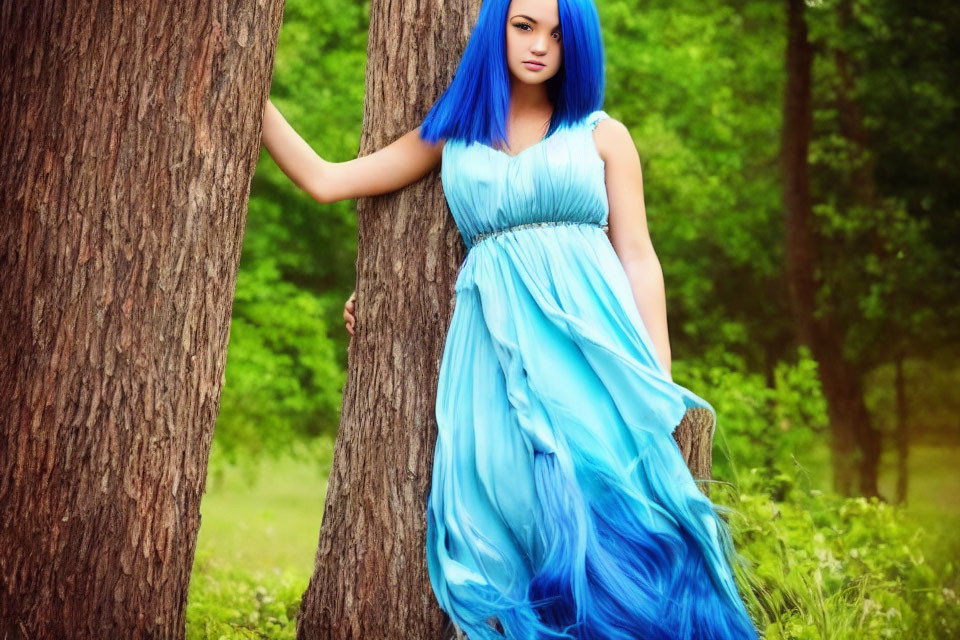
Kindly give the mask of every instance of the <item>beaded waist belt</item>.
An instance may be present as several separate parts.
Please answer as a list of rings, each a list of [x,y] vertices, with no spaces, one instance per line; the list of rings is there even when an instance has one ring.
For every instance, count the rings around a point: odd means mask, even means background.
[[[471,243],[471,247],[476,245],[479,242],[486,239],[506,232],[520,229],[546,226],[567,225],[581,225],[598,226],[606,232],[608,231],[608,224],[601,224],[596,222],[578,221],[543,221],[518,224],[492,231],[475,234],[472,238]]]

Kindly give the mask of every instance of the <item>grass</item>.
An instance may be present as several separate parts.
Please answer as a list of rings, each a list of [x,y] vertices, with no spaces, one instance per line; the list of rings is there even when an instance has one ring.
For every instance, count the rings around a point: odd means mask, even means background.
[[[333,444],[327,440],[312,450],[312,456],[300,459],[265,460],[255,469],[214,464],[201,505],[201,524],[188,597],[186,636],[188,640],[215,640],[239,638],[294,640],[296,612],[313,570],[313,559],[317,547]]]
[[[313,555],[317,547],[327,481],[322,464],[289,460],[264,462],[257,478],[251,483],[244,472],[236,468],[226,468],[220,477],[211,477],[201,505],[202,522],[198,540],[198,550],[210,551],[219,560],[239,569],[250,571],[290,571],[309,574],[313,564]]]
[[[927,446],[912,447],[908,456],[908,467],[910,471],[907,488],[907,511],[921,521],[950,522],[960,528],[960,474],[955,473],[960,466],[960,447],[936,446]],[[885,452],[882,458],[879,484],[881,494],[892,499],[896,493],[896,459],[893,452]]]
[[[187,617],[187,639],[196,640],[231,638],[268,638],[281,640],[295,638],[295,618],[298,604],[311,576],[321,521],[332,447],[328,441],[316,450],[315,462],[291,459],[262,462],[255,478],[244,468],[226,467],[210,475],[201,507],[202,519],[189,594]],[[960,526],[960,477],[955,473],[960,448],[914,447],[909,458],[911,472],[907,509],[919,521],[939,530],[957,531]],[[881,478],[882,493],[892,496],[895,479],[893,457],[885,457]]]

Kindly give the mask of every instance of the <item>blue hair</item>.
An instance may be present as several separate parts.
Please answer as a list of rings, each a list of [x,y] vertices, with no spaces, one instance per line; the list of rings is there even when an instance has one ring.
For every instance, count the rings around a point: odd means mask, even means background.
[[[477,141],[492,145],[506,141],[506,121],[509,113],[510,97],[509,72],[505,55],[505,33],[508,8],[511,0],[483,0],[479,14],[454,77],[449,86],[433,105],[421,124],[420,137],[434,144],[441,138],[462,140],[467,144]],[[561,67],[553,77],[546,81],[548,96],[554,107],[547,137],[563,126],[575,124],[594,111],[602,109],[605,89],[605,64],[599,17],[593,0],[557,0],[563,46]]]

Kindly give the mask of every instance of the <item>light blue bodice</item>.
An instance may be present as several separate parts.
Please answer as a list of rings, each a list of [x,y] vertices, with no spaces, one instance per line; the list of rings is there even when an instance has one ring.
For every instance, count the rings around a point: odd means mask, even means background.
[[[467,144],[459,140],[447,140],[442,152],[441,178],[448,205],[468,249],[473,246],[475,236],[502,230],[517,225],[544,222],[567,222],[607,225],[608,207],[604,176],[604,164],[598,153],[593,137],[593,127],[606,113],[599,109],[575,125],[562,127],[537,143],[513,155],[479,142]]]

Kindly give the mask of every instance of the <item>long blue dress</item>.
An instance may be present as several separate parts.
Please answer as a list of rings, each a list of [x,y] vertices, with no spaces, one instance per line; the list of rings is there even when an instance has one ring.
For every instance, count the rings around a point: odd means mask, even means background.
[[[603,163],[594,144],[593,127],[607,113],[597,110],[576,125],[562,128],[514,156],[482,143],[448,140],[443,148],[441,178],[451,212],[469,250],[455,281],[456,300],[440,365],[436,404],[438,430],[427,510],[427,559],[431,584],[438,603],[470,640],[564,638],[599,640],[737,640],[757,637],[733,580],[729,559],[736,557],[726,525],[696,485],[671,434],[689,407],[713,408],[702,398],[670,380],[659,361],[633,298],[628,278],[605,232],[608,210]]]

